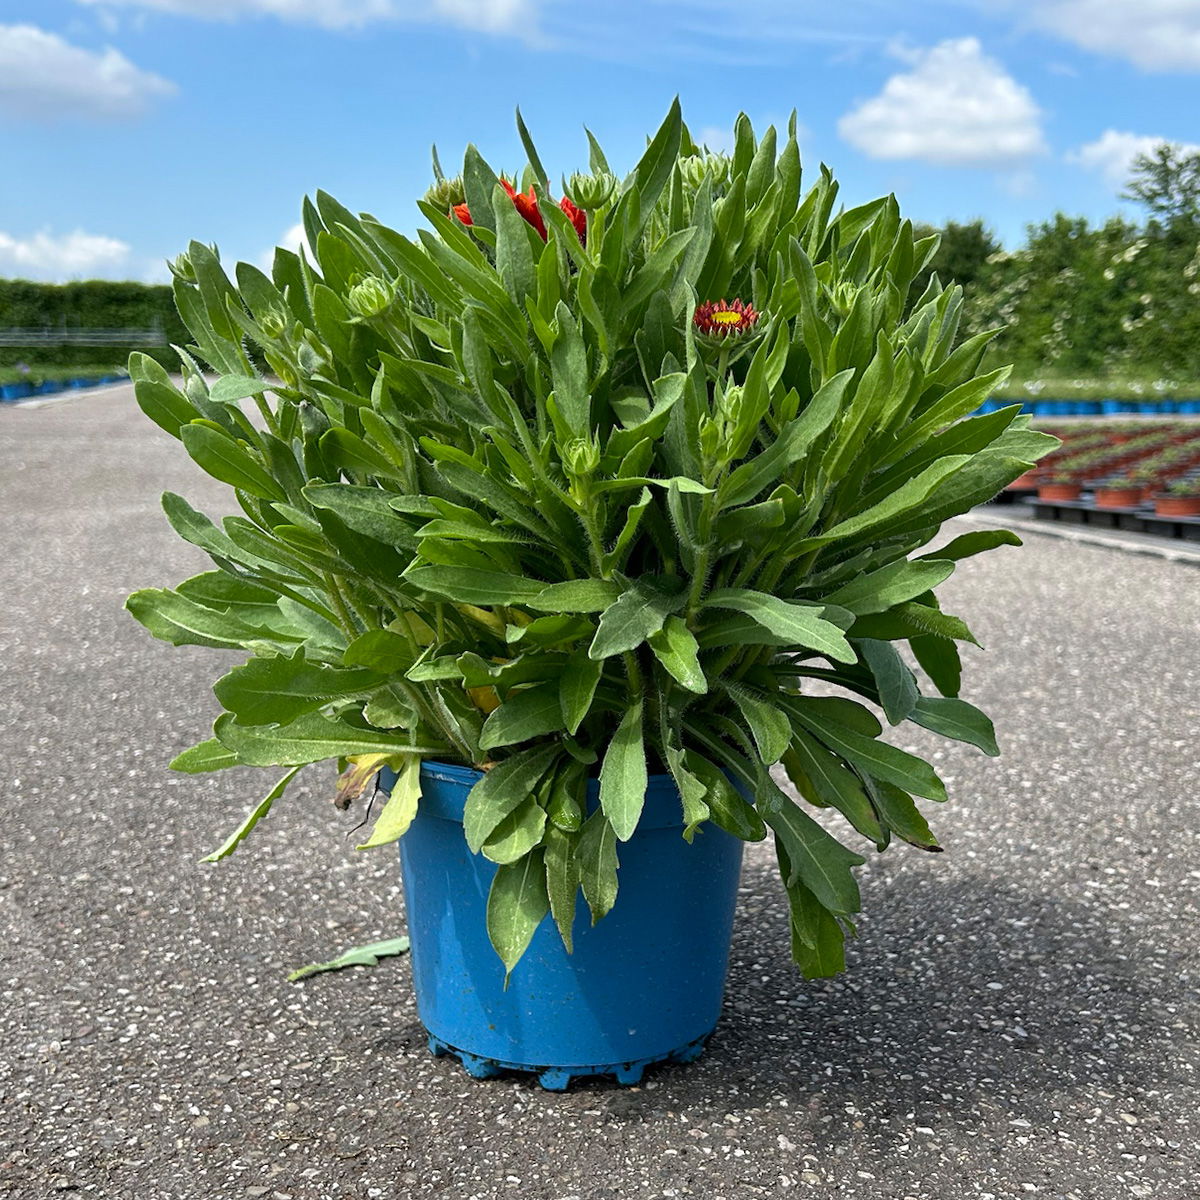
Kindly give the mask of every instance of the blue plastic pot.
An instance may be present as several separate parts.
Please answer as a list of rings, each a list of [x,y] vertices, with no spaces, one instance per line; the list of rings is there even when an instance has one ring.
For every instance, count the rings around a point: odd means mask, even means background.
[[[1032,409],[1033,414],[1039,416],[1050,416],[1057,415],[1057,402],[1039,400],[1033,402]]]
[[[743,848],[742,842],[708,824],[690,845],[683,840],[678,792],[669,776],[651,777],[641,824],[629,842],[619,844],[619,892],[614,909],[593,928],[583,897],[578,897],[572,954],[567,955],[552,919],[546,916],[505,987],[504,970],[486,932],[486,903],[496,865],[470,852],[461,826],[466,798],[481,772],[463,767],[428,762],[422,767],[420,812],[400,843],[417,1008],[434,1054],[454,1054],[473,1077],[488,1077],[508,1068],[536,1072],[543,1087],[561,1091],[575,1077],[612,1074],[621,1083],[637,1083],[647,1065],[664,1061],[690,1061],[699,1056],[720,1015]],[[593,805],[598,785],[589,786]]]
[[[13,383],[0,385],[0,401],[7,402],[15,402],[32,394],[32,389],[30,384],[26,382]]]
[[[1187,399],[1179,401],[1179,412],[1182,414],[1200,414],[1200,399]]]
[[[59,380],[47,380],[40,383],[36,389],[36,394],[55,394],[64,390],[64,384]]]
[[[1124,402],[1113,399],[1106,399],[1100,402],[1102,414],[1111,415],[1119,414],[1124,411]]]
[[[1078,401],[1077,409],[1080,415],[1100,415],[1102,411],[1101,401]]]

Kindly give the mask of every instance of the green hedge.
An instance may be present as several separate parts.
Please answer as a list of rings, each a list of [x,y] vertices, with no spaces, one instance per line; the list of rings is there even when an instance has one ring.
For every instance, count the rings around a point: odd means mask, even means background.
[[[131,350],[138,349],[174,369],[178,362],[169,344],[183,344],[190,339],[176,312],[170,286],[123,281],[87,281],[55,285],[22,280],[0,279],[0,328],[91,328],[143,330],[157,327],[163,331],[161,347],[112,345],[96,346],[69,343],[22,346],[0,346],[0,366],[51,364],[63,367],[109,365],[123,368]]]

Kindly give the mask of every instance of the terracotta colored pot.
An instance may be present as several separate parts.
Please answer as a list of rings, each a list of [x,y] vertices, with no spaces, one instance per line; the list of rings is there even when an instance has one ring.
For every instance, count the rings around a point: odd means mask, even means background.
[[[1169,517],[1200,516],[1200,496],[1161,495],[1154,498],[1155,512],[1157,516]]]
[[[1077,483],[1041,483],[1038,488],[1038,499],[1048,501],[1073,501],[1079,499],[1082,489],[1082,485]]]
[[[1094,502],[1095,508],[1110,509],[1122,509],[1134,507],[1141,502],[1142,488],[1120,488],[1098,487],[1095,492]]]

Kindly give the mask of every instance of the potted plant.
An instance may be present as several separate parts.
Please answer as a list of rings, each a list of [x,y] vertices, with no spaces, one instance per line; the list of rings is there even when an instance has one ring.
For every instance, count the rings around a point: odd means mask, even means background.
[[[1055,468],[1039,479],[1037,496],[1039,500],[1060,502],[1079,500],[1082,490],[1082,485],[1074,472],[1068,469],[1062,470]]]
[[[1104,509],[1124,509],[1134,507],[1141,502],[1145,482],[1130,475],[1111,477],[1096,485],[1094,493],[1094,507]]]
[[[1166,486],[1165,491],[1154,498],[1155,515],[1165,517],[1191,517],[1200,516],[1200,477],[1193,477],[1175,480]]]
[[[929,551],[943,521],[991,497],[1056,444],[1011,408],[967,418],[1008,372],[978,373],[989,335],[955,341],[962,291],[933,285],[910,306],[905,297],[936,242],[917,238],[891,197],[843,211],[826,168],[803,196],[795,131],[756,138],[743,115],[731,157],[707,154],[691,138],[676,104],[627,179],[614,179],[599,148],[559,200],[522,124],[528,163],[519,180],[498,175],[471,146],[459,180],[439,179],[420,208],[425,226],[414,240],[319,193],[303,214],[315,260],[280,249],[270,276],[243,262],[230,280],[212,249],[196,242],[174,265],[177,304],[195,340],[182,354],[182,388],[151,358],[131,357],[138,404],[209,474],[233,486],[240,513],[217,524],[171,493],[163,505],[176,532],[207,551],[216,567],[171,589],[136,592],[127,607],[154,635],[173,643],[249,651],[248,661],[218,679],[215,734],[173,761],[187,773],[251,764],[285,771],[212,859],[234,852],[308,763],[339,764],[338,807],[360,804],[384,769],[391,793],[363,847],[401,843],[418,1008],[435,1050],[455,1052],[474,1073],[534,1068],[549,1087],[602,1071],[633,1081],[648,1062],[697,1054],[718,1016],[742,843],[774,836],[797,964],[808,977],[837,973],[860,900],[853,869],[864,860],[831,830],[839,814],[865,848],[939,848],[915,802],[946,795],[932,766],[881,736],[906,721],[996,754],[990,721],[959,696],[964,621],[941,610],[935,592],[961,558],[1019,540],[1006,530],[971,531]],[[777,763],[791,776],[794,795],[770,775]]]

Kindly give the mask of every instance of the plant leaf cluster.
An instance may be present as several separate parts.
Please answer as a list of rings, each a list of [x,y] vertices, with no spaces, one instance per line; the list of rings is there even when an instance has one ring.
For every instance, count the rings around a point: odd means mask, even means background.
[[[414,239],[319,192],[302,214],[311,255],[278,250],[270,275],[243,262],[229,278],[213,249],[195,242],[175,265],[175,299],[194,341],[181,349],[182,385],[145,356],[131,360],[138,403],[208,474],[232,487],[240,512],[217,523],[169,493],[163,507],[176,532],[211,556],[215,568],[168,590],[138,591],[128,602],[134,617],[165,641],[250,652],[214,689],[223,709],[211,737],[172,764],[195,773],[237,765],[286,767],[339,759],[347,804],[387,765],[400,779],[366,846],[395,840],[417,811],[423,757],[485,768],[466,805],[468,846],[499,865],[487,912],[491,939],[509,971],[549,913],[570,947],[579,893],[596,921],[617,901],[621,847],[637,830],[650,774],[674,777],[688,840],[715,827],[752,842],[772,831],[790,906],[793,956],[809,976],[837,972],[860,899],[852,868],[863,862],[813,812],[834,809],[852,833],[880,851],[895,839],[938,848],[916,801],[946,798],[933,767],[881,736],[906,721],[996,754],[991,722],[960,696],[960,643],[976,639],[935,597],[961,558],[1018,540],[1006,531],[975,531],[922,554],[945,520],[992,496],[1055,444],[1010,408],[968,417],[1006,372],[977,373],[990,335],[958,339],[962,292],[931,283],[914,301],[908,291],[937,244],[916,236],[891,196],[845,210],[826,167],[804,191],[795,128],[756,136],[743,115],[730,156],[706,154],[691,138],[676,104],[622,182],[590,138],[596,187],[583,238],[555,202],[532,144],[521,186],[536,191],[546,237],[518,212],[494,169],[470,146],[461,173],[472,225],[427,202]],[[713,344],[694,333],[696,303],[739,296],[762,316],[752,333]],[[281,782],[215,856],[230,852],[280,796]],[[798,800],[776,783],[774,766],[791,778]]]

